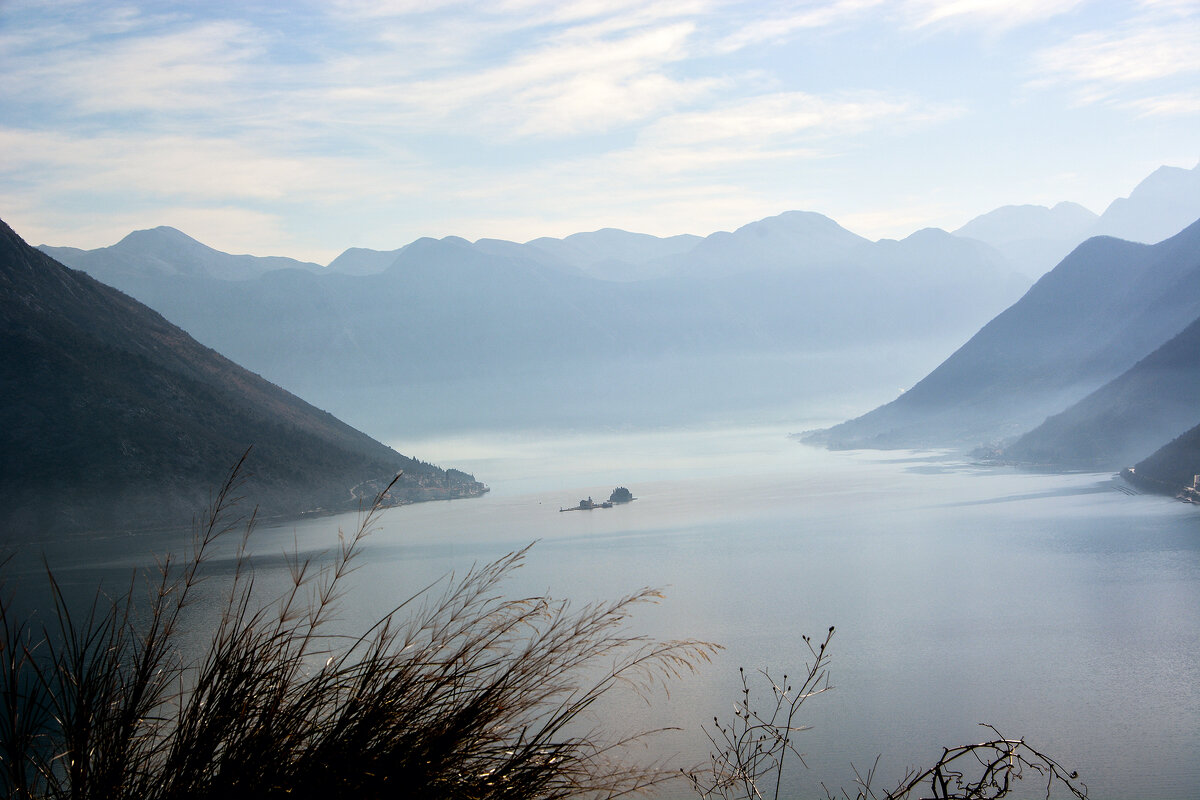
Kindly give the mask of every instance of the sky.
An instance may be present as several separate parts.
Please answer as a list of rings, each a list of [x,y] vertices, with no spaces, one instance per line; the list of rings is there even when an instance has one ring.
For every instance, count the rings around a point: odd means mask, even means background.
[[[952,230],[1001,204],[1077,202],[1098,213],[1162,164],[1192,168],[1200,158],[1200,0],[852,0],[753,2],[714,0],[491,0],[320,0],[172,3],[57,0],[0,0],[0,216],[30,243],[94,248],[113,244],[130,231],[168,224],[224,252],[290,256],[324,264],[350,246],[392,250],[422,236],[520,240],[612,227],[660,235],[712,233],[794,209],[821,212],[868,238],[899,238],[929,225]]]

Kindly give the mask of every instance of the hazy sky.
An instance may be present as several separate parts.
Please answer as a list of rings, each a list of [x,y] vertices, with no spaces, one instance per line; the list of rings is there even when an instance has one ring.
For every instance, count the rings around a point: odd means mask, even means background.
[[[953,229],[978,214],[1007,203],[1077,201],[1098,212],[1160,164],[1193,167],[1200,158],[1200,0],[1089,2],[1078,0],[833,0],[829,2],[725,2],[721,0],[440,2],[436,0],[321,0],[317,2],[73,2],[69,0],[0,0],[0,215],[31,242],[98,248],[133,230],[168,223],[221,250],[327,261],[349,245],[391,249],[424,235],[527,239],[610,226],[657,234],[708,233],[792,209],[818,211],[871,238],[902,236],[929,225]]]

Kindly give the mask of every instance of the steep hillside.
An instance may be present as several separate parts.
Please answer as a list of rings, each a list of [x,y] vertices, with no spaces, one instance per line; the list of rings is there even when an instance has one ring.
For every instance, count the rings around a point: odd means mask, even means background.
[[[1006,448],[1000,456],[1007,460],[1083,468],[1118,469],[1131,464],[1192,426],[1200,415],[1200,318],[1182,332],[1118,377],[1063,412],[1053,416]]]
[[[1082,244],[1014,304],[990,322],[928,376],[892,402],[852,421],[809,435],[807,439],[834,447],[970,447],[997,442],[1024,433],[1124,372],[1200,315],[1200,223],[1195,223],[1172,238],[1152,247],[1099,236]]]
[[[113,529],[155,524],[187,524],[246,448],[253,446],[243,493],[267,515],[293,515],[316,509],[338,510],[353,508],[399,471],[406,473],[394,497],[396,501],[473,495],[485,490],[468,475],[444,471],[401,455],[206,348],[138,302],[26,245],[9,227],[0,222],[0,528],[8,538],[31,538],[48,531]]]
[[[1187,487],[1194,487],[1195,476],[1200,475],[1200,425],[1196,425],[1123,473],[1127,479],[1150,491],[1167,494],[1175,494]]]

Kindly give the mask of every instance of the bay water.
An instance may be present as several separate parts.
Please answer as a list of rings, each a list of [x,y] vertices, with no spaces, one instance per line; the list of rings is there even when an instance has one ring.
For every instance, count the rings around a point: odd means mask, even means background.
[[[358,632],[422,586],[535,543],[505,587],[513,595],[546,594],[578,604],[620,597],[645,586],[663,589],[662,602],[640,608],[630,629],[663,638],[700,638],[723,646],[712,662],[650,699],[615,694],[594,711],[596,722],[618,728],[678,726],[635,755],[666,758],[683,766],[705,760],[710,749],[702,729],[715,715],[729,721],[739,690],[738,669],[797,675],[810,657],[801,635],[819,639],[834,625],[829,691],[805,703],[799,744],[807,765],[789,765],[787,796],[823,797],[876,765],[876,789],[891,789],[907,768],[931,765],[947,746],[992,738],[981,722],[1027,742],[1080,773],[1093,798],[1191,798],[1200,786],[1200,510],[1166,498],[1134,494],[1111,474],[1038,474],[972,464],[940,452],[830,452],[799,444],[782,425],[582,433],[494,433],[404,441],[397,449],[473,472],[492,487],[484,498],[412,505],[386,511],[367,542],[337,623]],[[283,552],[319,553],[335,546],[337,529],[356,529],[356,515],[258,527],[252,543],[262,581],[284,575]],[[95,542],[86,553],[74,545],[58,553],[60,573],[83,585],[103,571],[121,571],[168,544],[165,538]],[[637,500],[605,510],[560,512],[589,496],[600,502],[617,486],[628,486]],[[1042,796],[1041,786],[1030,780],[1027,795]],[[682,782],[664,793],[686,798]]]

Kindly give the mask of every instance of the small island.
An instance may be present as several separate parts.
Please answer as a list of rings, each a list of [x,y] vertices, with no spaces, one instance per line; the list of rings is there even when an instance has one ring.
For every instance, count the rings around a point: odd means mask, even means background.
[[[577,506],[566,508],[560,507],[559,512],[586,510],[593,510],[603,508],[610,508],[617,504],[622,504],[631,502],[635,499],[628,488],[622,487],[617,487],[611,494],[608,500],[600,503],[595,502],[590,496],[588,498],[580,500]]]
[[[624,487],[618,487],[614,489],[609,498],[609,503],[618,504],[631,502],[635,499],[628,488]]]

